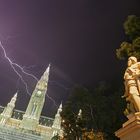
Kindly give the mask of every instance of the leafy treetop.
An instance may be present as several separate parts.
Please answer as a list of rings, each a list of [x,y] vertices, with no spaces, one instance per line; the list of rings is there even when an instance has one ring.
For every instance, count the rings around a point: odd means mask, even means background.
[[[139,61],[140,59],[140,17],[138,17],[134,15],[130,15],[130,17],[129,15],[124,23],[124,27],[125,33],[128,37],[130,39],[127,41],[122,42],[119,49],[116,50],[116,54],[119,59],[125,59],[131,56],[134,56],[138,58]]]

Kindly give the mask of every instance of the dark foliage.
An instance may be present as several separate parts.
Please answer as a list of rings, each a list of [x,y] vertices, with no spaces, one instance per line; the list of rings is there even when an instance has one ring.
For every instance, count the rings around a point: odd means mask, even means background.
[[[125,59],[131,56],[135,56],[136,57],[140,60],[140,17],[134,16],[136,15],[130,15],[132,16],[128,16],[127,20],[124,23],[124,27],[125,33],[128,37],[129,38],[128,41],[125,41],[121,43],[120,48],[116,50],[116,54],[119,59]]]
[[[81,87],[75,87],[71,96],[65,106],[62,115],[63,119],[65,120],[63,124],[66,136],[65,136],[68,140],[73,139],[82,135],[84,129],[84,131],[89,131],[93,129],[95,133],[98,132],[103,132],[106,139],[110,140],[114,140],[115,139],[114,132],[121,127],[121,125],[124,121],[124,117],[123,113],[124,107],[124,103],[122,99],[121,98],[122,93],[123,95],[121,88],[119,88],[119,86],[114,85],[110,85],[105,82],[101,82],[97,87],[93,89],[93,90]],[[82,109],[82,118],[81,120],[77,120],[77,116],[79,108],[80,109]]]

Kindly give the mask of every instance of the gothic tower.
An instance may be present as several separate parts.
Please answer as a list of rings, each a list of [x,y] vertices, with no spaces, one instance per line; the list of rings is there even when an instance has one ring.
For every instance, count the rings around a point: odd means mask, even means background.
[[[15,104],[17,97],[17,92],[12,98],[11,100],[4,109],[2,113],[0,115],[0,122],[1,124],[5,124],[9,118],[11,118],[13,112],[14,106],[15,108]]]
[[[34,131],[39,123],[40,116],[44,105],[45,99],[47,88],[49,75],[50,65],[48,67],[41,78],[38,82],[35,88],[35,90],[34,90],[29,102],[28,106],[24,115],[23,114],[23,119],[20,126],[21,128]]]

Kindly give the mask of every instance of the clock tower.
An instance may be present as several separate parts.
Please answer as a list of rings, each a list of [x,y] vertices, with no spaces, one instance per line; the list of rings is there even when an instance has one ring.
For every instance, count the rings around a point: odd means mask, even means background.
[[[21,122],[20,126],[21,128],[34,131],[38,125],[39,123],[40,116],[44,105],[47,88],[48,82],[49,77],[50,65],[48,67],[41,78],[38,82],[35,88],[35,90],[34,90],[29,102],[28,106],[24,115],[23,116],[22,122]]]

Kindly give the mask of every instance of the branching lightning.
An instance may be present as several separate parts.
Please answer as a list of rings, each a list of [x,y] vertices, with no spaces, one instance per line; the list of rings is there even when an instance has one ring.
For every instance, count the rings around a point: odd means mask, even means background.
[[[3,46],[1,40],[0,42],[0,46],[2,49],[4,53],[4,57],[7,59],[11,67],[21,80],[25,86],[27,93],[28,94],[30,95],[27,84],[24,80],[22,76],[16,69],[14,66],[15,66],[21,69],[22,72],[24,72],[24,69],[17,64],[12,62],[12,60],[8,57],[6,52]],[[31,74],[27,74],[30,75],[31,77]],[[26,72],[25,73],[26,75]]]
[[[46,95],[53,103],[56,107],[58,107],[54,99],[47,94]]]
[[[16,68],[20,69],[22,73],[33,78],[34,79],[38,82],[38,78],[32,74],[25,71],[25,70],[23,69],[27,67],[23,67],[16,63],[12,62],[12,61],[7,55],[5,48],[3,46],[1,40],[0,42],[0,47],[2,48],[4,55],[4,56],[9,63],[14,72],[16,73],[19,78],[18,81],[18,83],[20,79],[21,80],[25,86],[27,94],[31,96],[30,92],[29,92],[27,83],[25,81],[22,76],[16,69]],[[45,95],[53,102],[56,107],[57,107],[55,100],[47,94]]]

